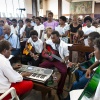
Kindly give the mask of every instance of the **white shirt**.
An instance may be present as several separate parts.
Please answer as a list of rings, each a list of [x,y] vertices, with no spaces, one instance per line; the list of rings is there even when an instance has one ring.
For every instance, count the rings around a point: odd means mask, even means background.
[[[51,38],[51,37],[48,38],[46,33],[45,35],[44,33],[44,40],[52,39]]]
[[[19,26],[18,29],[18,34],[20,34],[20,39],[22,37],[24,32],[25,32],[25,27],[24,24],[22,28],[21,27],[19,32]]]
[[[5,34],[5,39],[11,43],[11,45],[13,48],[19,49],[20,47],[19,37],[15,34],[14,33],[10,33],[10,35],[9,36],[7,34]],[[11,35],[12,34],[12,35]],[[10,37],[10,38],[9,37]],[[9,38],[9,39],[8,38]]]
[[[60,44],[58,50],[59,48],[59,54],[62,59],[63,59],[67,56],[69,56],[69,53],[67,44],[61,40],[60,39]],[[46,41],[46,44],[52,45],[51,46],[55,51],[56,49],[55,43],[53,43],[51,39],[50,39]]]
[[[13,69],[8,59],[7,58],[6,59],[4,55],[0,54],[0,93],[3,93],[9,89],[11,85],[11,83],[21,82],[23,79],[23,78],[19,73],[14,70]]]
[[[13,25],[9,26],[11,27],[11,33],[18,34],[18,26],[14,27]]]
[[[34,48],[37,53],[41,53],[43,49],[43,42],[39,39],[35,42],[34,43],[31,37],[30,37],[27,42],[30,43],[31,43],[31,44]]]
[[[85,35],[89,35],[91,32],[95,32],[96,30],[97,29],[93,26],[89,27],[85,26],[86,27],[82,27],[82,29]],[[89,46],[88,43],[88,39],[86,39],[88,38],[84,39],[85,46]]]
[[[96,29],[96,33],[97,31],[100,35],[100,27],[99,27],[97,28]]]
[[[36,25],[36,23],[32,21],[31,20],[31,25],[34,26]]]
[[[38,25],[40,26],[35,25],[34,27],[34,31],[35,29],[38,33],[38,38],[40,38],[40,34],[41,30],[44,30],[44,25],[42,24]],[[41,39],[45,36],[42,36],[44,35],[42,31],[42,35]]]
[[[67,25],[66,23],[64,27],[61,27],[59,24],[56,28],[55,26],[55,30],[59,32],[60,36],[61,35],[65,34],[68,30],[70,30],[68,23]],[[62,40],[66,43],[68,43],[68,37],[67,36],[65,37],[61,37],[61,41]]]

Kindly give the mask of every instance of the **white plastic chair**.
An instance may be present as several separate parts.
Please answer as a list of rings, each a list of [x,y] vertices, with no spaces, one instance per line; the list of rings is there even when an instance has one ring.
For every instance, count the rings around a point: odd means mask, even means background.
[[[1,100],[5,97],[10,93],[12,98],[9,100],[20,100],[16,93],[16,91],[14,87],[12,87],[0,96],[0,100]]]

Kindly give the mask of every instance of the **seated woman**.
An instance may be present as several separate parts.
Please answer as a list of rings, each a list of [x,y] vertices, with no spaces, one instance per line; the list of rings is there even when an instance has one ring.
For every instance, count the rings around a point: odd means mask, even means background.
[[[31,81],[27,81],[23,80],[23,77],[31,75],[30,73],[24,72],[20,74],[13,69],[8,59],[11,53],[11,45],[8,41],[2,40],[4,41],[0,41],[0,62],[1,60],[0,65],[0,95],[1,95],[5,92],[11,87],[14,87],[16,90],[17,95],[20,96],[29,92],[33,87],[33,82]],[[9,100],[11,97],[11,95],[7,95],[3,100]]]
[[[79,69],[80,67],[80,70],[76,70],[75,73],[78,77],[79,79],[73,83],[73,84],[71,88],[71,90],[82,89],[84,88],[89,79],[88,80],[85,76],[85,73],[87,69],[86,70],[84,66],[80,64]],[[95,39],[100,37],[99,33],[97,32],[93,32],[89,34],[88,39],[88,43],[90,47],[93,47],[95,45],[93,43]],[[70,100],[70,96],[68,94],[68,97],[64,100]],[[96,58],[95,61],[96,63]]]

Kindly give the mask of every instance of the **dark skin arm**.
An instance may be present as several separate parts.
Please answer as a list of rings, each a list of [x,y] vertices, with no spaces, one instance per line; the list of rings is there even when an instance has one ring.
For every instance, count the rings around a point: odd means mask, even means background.
[[[92,76],[90,76],[94,68],[96,68],[100,63],[99,61],[97,61],[87,69],[86,74],[86,78],[90,78]]]

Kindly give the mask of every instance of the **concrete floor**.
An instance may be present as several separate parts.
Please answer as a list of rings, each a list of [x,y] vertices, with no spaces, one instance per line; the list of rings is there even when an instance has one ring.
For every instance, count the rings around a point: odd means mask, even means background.
[[[42,100],[42,97],[41,92],[37,91],[33,89],[31,92],[24,100]],[[50,98],[49,99],[46,95],[46,100],[59,100],[57,95],[56,94],[56,89],[52,89],[52,97]],[[65,99],[66,95],[67,97],[68,91],[67,87],[68,85],[68,78],[67,76],[66,80],[63,93]],[[58,74],[59,76],[59,73]],[[70,85],[71,87],[71,84]]]

